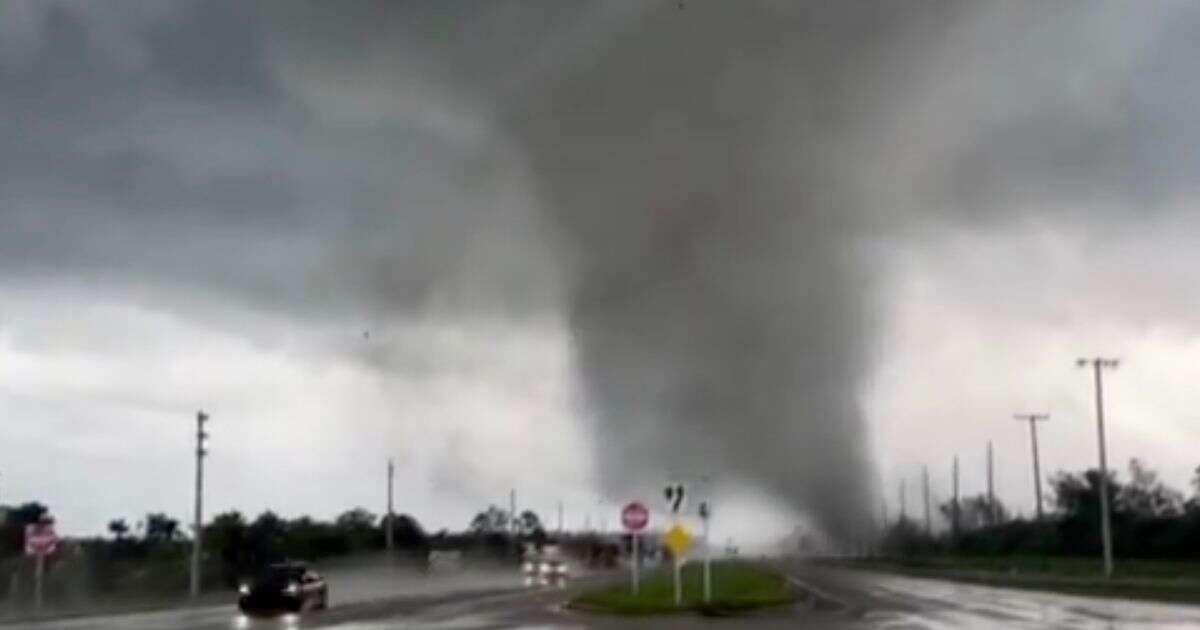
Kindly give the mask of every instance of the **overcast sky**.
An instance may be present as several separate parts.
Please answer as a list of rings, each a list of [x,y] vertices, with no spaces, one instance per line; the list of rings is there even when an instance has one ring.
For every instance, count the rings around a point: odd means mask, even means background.
[[[0,503],[43,500],[67,533],[99,533],[109,519],[160,510],[190,520],[195,411],[211,413],[206,509],[329,516],[358,505],[382,511],[386,458],[398,461],[397,505],[433,529],[464,527],[475,509],[506,501],[509,487],[552,523],[556,500],[566,502],[568,526],[616,520],[615,504],[653,489],[671,470],[702,468],[722,479],[718,532],[764,538],[786,531],[806,510],[847,512],[827,495],[844,462],[854,500],[882,491],[893,509],[902,477],[914,512],[921,465],[930,465],[935,495],[947,495],[951,457],[962,456],[964,492],[982,491],[986,441],[995,441],[998,495],[1017,511],[1033,511],[1028,432],[1011,414],[1042,410],[1043,471],[1080,470],[1097,460],[1090,378],[1073,364],[1077,356],[1120,356],[1122,367],[1106,376],[1111,466],[1139,456],[1181,488],[1199,463],[1199,333],[1200,217],[1196,210],[1200,10],[1178,3],[841,8],[773,2],[429,2],[341,4],[177,2],[91,4],[14,0],[0,6]],[[761,328],[753,351],[728,347]]]

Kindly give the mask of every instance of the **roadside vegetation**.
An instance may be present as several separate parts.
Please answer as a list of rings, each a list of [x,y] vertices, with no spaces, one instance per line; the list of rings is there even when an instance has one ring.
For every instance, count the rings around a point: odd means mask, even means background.
[[[751,563],[732,561],[713,562],[713,601],[707,604],[703,600],[702,563],[690,561],[682,570],[683,592],[683,606],[675,604],[673,576],[669,569],[650,572],[643,576],[638,595],[633,595],[628,580],[584,593],[571,602],[573,609],[589,612],[622,615],[649,615],[694,612],[717,615],[741,613],[763,608],[787,604],[796,600],[796,595],[784,577],[764,567]]]
[[[888,527],[875,554],[849,562],[857,565],[898,570],[912,574],[1007,586],[1050,589],[1067,592],[1200,602],[1200,467],[1192,481],[1189,496],[1161,482],[1157,474],[1135,458],[1130,462],[1126,479],[1110,471],[1108,486],[1115,562],[1113,579],[1104,579],[1101,556],[1099,470],[1076,473],[1059,472],[1049,477],[1049,509],[1042,520],[1009,517],[1007,508],[982,496],[941,504],[935,531],[927,533],[924,522],[904,518]]]
[[[418,570],[426,569],[430,550],[453,550],[470,562],[516,563],[517,550],[525,543],[543,544],[550,539],[535,512],[523,511],[511,524],[508,513],[493,506],[479,512],[463,530],[427,533],[414,516],[399,513],[393,520],[393,555],[384,558],[386,519],[359,507],[327,521],[304,516],[289,519],[267,511],[250,520],[235,511],[215,515],[204,525],[203,589],[224,599],[244,579],[257,573],[264,565],[283,560],[307,560],[323,565],[381,561]],[[182,602],[188,593],[191,538],[179,520],[160,512],[137,519],[115,518],[108,523],[108,535],[65,540],[47,562],[44,586],[46,611],[60,611],[154,607]],[[34,562],[23,555],[23,528],[48,512],[46,505],[33,502],[0,508],[0,616],[22,615],[32,610]],[[566,535],[560,542],[572,556],[598,562],[614,554],[595,535]]]

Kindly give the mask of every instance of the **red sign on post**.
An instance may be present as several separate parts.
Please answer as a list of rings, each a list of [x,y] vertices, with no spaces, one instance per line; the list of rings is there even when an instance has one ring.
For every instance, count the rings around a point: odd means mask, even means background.
[[[632,532],[636,532],[645,528],[648,524],[650,516],[647,508],[640,502],[635,501],[626,505],[622,510],[621,517],[623,526],[628,530]]]
[[[54,530],[53,522],[40,522],[42,523],[28,524],[25,528],[25,554],[29,556],[43,557],[55,553],[59,540]]]

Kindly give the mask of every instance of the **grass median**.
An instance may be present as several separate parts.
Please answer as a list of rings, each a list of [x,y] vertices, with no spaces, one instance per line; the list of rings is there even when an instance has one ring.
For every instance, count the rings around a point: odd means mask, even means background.
[[[632,595],[628,580],[584,593],[571,602],[571,608],[584,611],[624,615],[652,615],[685,612],[698,612],[702,614],[721,615],[743,613],[763,608],[788,604],[796,600],[796,595],[785,578],[765,567],[748,562],[720,561],[712,565],[713,599],[710,603],[703,602],[702,562],[689,562],[682,570],[683,603],[680,607],[675,604],[673,578],[669,569],[646,572],[642,577],[638,595]]]

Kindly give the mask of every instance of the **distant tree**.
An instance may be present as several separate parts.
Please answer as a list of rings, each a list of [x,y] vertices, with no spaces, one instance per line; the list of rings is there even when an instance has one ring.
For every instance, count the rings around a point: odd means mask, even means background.
[[[885,553],[890,556],[910,557],[931,551],[934,547],[934,540],[924,533],[924,529],[911,519],[901,517],[885,531],[882,542]]]
[[[1138,458],[1132,458],[1129,463],[1130,481],[1119,488],[1116,494],[1115,511],[1124,512],[1137,517],[1158,517],[1177,516],[1183,512],[1184,498],[1181,492],[1168,487],[1159,480],[1157,473],[1149,469]]]
[[[151,513],[146,515],[144,539],[148,542],[168,542],[175,541],[181,534],[178,521],[163,513]]]
[[[1009,518],[1008,509],[997,499],[990,502],[986,494],[979,495],[960,499],[958,506],[960,531],[965,532],[997,525],[1006,522]],[[947,501],[939,506],[939,510],[948,523],[953,524],[954,512],[954,506],[953,501]]]
[[[344,536],[351,550],[358,550],[375,546],[375,542],[382,539],[382,530],[376,527],[377,517],[366,509],[359,507],[343,513],[336,518],[334,525],[339,534]]]
[[[535,530],[542,529],[541,521],[537,514],[530,510],[525,510],[518,515],[515,523],[515,527],[519,535],[531,535]]]
[[[310,560],[349,552],[353,547],[354,531],[343,531],[334,525],[327,522],[318,521],[306,516],[288,521],[285,548],[288,556]]]
[[[239,579],[252,570],[252,560],[248,532],[249,527],[242,515],[237,510],[218,514],[204,528],[204,540],[207,547],[214,550],[220,561],[222,582],[228,586],[234,586]]]
[[[1080,473],[1072,473],[1061,471],[1051,476],[1049,482],[1054,506],[1065,516],[1085,515],[1099,515],[1100,482],[1101,476],[1099,469],[1090,469]],[[1115,505],[1121,486],[1113,472],[1108,472],[1108,492],[1110,505]]]
[[[118,541],[122,541],[129,530],[129,527],[125,519],[119,518],[110,521],[107,526],[108,530],[114,537]]]
[[[1100,485],[1102,477],[1099,469],[1090,469],[1080,473],[1058,472],[1050,477],[1050,490],[1058,516],[1058,527],[1062,544],[1061,553],[1078,555],[1097,553],[1101,544],[1099,523],[1100,515]],[[1109,471],[1107,485],[1109,506],[1116,506],[1116,497],[1121,493],[1121,486],[1113,472]],[[1121,523],[1114,522],[1115,527]]]
[[[394,544],[401,549],[421,549],[429,546],[429,538],[419,523],[413,516],[406,514],[400,514],[395,517],[392,526]],[[385,519],[381,519],[380,526],[383,528]]]
[[[285,558],[284,539],[286,532],[286,522],[273,512],[268,510],[260,514],[247,528],[247,534],[248,560],[253,567],[257,568]]]
[[[494,505],[490,505],[487,509],[477,514],[471,521],[469,528],[472,532],[479,534],[501,533],[506,532],[509,526],[510,518],[508,512],[499,508]]]
[[[373,529],[376,518],[373,514],[361,507],[358,507],[343,513],[336,518],[335,525],[340,528],[349,530],[358,529]]]
[[[1185,507],[1189,512],[1200,513],[1200,465],[1193,470],[1193,475],[1189,483],[1192,493],[1185,503]]]
[[[41,518],[49,513],[48,507],[38,502],[28,502],[17,506],[8,508],[6,517],[0,525],[0,557],[9,557],[23,553],[24,541],[24,529],[26,525],[38,522]]]
[[[548,537],[540,519],[536,513],[530,510],[525,510],[519,514],[515,522],[515,526],[518,536],[533,542],[538,545],[544,544]]]
[[[49,510],[45,505],[35,501],[22,504],[18,507],[9,509],[7,515],[6,523],[19,525],[23,529],[25,525],[39,522],[43,516],[49,515]]]

